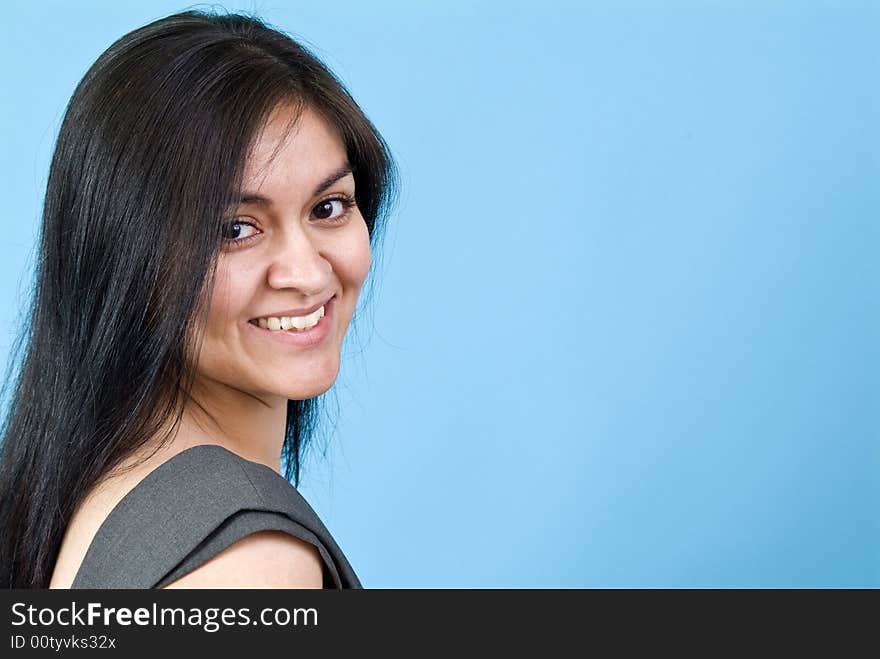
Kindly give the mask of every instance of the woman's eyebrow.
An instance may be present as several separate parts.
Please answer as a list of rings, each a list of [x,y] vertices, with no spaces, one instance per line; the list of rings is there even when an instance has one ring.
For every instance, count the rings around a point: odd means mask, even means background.
[[[346,164],[333,172],[317,185],[313,193],[313,196],[320,194],[339,180],[352,172],[351,164]],[[264,196],[256,193],[244,192],[239,200],[239,204],[254,204],[266,206],[271,206],[273,202],[270,198]]]

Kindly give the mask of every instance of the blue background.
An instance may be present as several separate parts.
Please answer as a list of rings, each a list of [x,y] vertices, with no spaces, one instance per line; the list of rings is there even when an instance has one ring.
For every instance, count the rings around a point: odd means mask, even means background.
[[[276,2],[221,5],[251,11],[310,45],[342,79],[391,145],[402,169],[402,196],[385,241],[371,306],[350,335],[326,430],[327,455],[314,451],[301,490],[320,514],[367,587],[727,587],[880,586],[880,416],[878,412],[878,118],[880,15],[877,3],[841,2],[461,2]],[[0,255],[2,334],[5,355],[26,294],[49,159],[65,105],[85,70],[114,39],[147,22],[187,7],[183,3],[110,1],[19,3],[3,8],[9,29],[2,42],[2,182],[6,204]]]

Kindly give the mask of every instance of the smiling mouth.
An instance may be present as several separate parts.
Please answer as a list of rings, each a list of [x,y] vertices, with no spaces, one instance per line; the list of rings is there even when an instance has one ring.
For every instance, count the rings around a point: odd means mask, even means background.
[[[329,309],[336,296],[334,295],[325,303],[310,313],[302,316],[268,316],[251,319],[249,323],[253,325],[272,332],[280,332],[305,333],[317,326],[329,311]]]
[[[305,316],[284,316],[278,317],[272,316],[253,319],[249,322],[262,328],[274,331],[284,331],[288,330],[301,331],[306,331],[316,326],[320,320],[325,314],[325,304],[314,312]]]

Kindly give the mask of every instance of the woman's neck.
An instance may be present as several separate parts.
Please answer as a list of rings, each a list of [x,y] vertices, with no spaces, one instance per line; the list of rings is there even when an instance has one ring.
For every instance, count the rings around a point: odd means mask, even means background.
[[[179,451],[197,444],[216,444],[222,446],[246,459],[263,464],[280,473],[281,452],[285,435],[287,415],[287,400],[280,397],[261,397],[212,381],[199,381],[195,385],[185,408],[179,429],[172,441]]]

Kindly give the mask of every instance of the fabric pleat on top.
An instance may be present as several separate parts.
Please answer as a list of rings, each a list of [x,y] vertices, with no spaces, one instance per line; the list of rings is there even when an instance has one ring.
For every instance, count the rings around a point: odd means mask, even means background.
[[[178,453],[151,472],[120,500],[99,528],[70,587],[77,589],[150,589],[163,587],[195,569],[232,544],[253,533],[266,530],[283,531],[315,546],[322,559],[324,588],[359,589],[362,585],[342,551],[310,505],[288,481],[267,466],[250,461],[219,445],[197,445]]]

